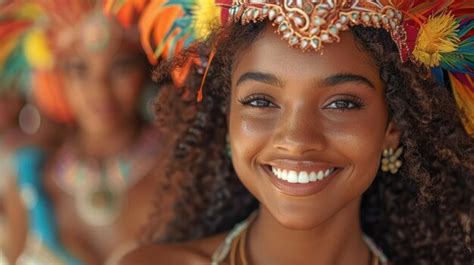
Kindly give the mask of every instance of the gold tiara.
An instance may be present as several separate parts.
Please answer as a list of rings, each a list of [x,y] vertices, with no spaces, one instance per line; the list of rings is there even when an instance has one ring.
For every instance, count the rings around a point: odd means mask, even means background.
[[[267,19],[275,25],[279,34],[293,47],[298,47],[304,51],[318,51],[322,48],[324,43],[330,43],[339,41],[339,35],[341,31],[347,30],[349,26],[360,25],[368,27],[383,28],[389,31],[402,52],[405,48],[406,34],[402,26],[402,14],[389,2],[383,4],[382,1],[372,1],[328,0],[324,1],[314,0],[234,0],[229,10],[230,20],[244,24],[253,23]]]

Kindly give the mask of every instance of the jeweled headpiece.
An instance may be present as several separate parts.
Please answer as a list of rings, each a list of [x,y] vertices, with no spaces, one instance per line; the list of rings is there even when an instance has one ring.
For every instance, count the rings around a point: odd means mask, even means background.
[[[387,4],[383,4],[379,1],[355,1],[345,0],[341,1],[335,0],[328,0],[324,1],[314,0],[235,0],[229,10],[229,15],[234,22],[239,22],[246,24],[267,19],[276,25],[277,31],[283,39],[288,40],[289,45],[297,47],[305,51],[309,50],[318,51],[323,47],[324,43],[331,43],[335,41],[339,41],[339,33],[354,25],[360,25],[368,27],[384,28],[391,33],[393,37],[401,46],[405,39],[405,32],[399,27],[402,22],[402,13],[396,9],[393,5]]]

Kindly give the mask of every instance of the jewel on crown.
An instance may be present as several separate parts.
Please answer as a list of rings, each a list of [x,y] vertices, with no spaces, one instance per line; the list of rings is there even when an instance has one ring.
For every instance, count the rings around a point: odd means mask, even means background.
[[[305,51],[313,50],[318,51],[322,48],[324,43],[330,43],[339,41],[339,35],[341,31],[347,30],[349,26],[360,25],[367,27],[383,28],[390,32],[401,51],[404,45],[404,34],[402,25],[402,13],[388,2],[382,5],[381,1],[368,1],[328,0],[324,1],[316,0],[234,0],[229,12],[231,20],[245,24],[261,21],[268,19],[276,28],[277,33],[281,35],[283,39],[287,40],[290,46],[299,48]]]

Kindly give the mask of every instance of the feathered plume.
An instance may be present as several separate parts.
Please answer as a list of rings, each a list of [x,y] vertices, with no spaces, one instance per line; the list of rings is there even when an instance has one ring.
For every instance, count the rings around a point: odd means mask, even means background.
[[[470,135],[474,136],[474,34],[474,1],[448,0],[433,0],[429,1],[411,0],[401,0],[396,3],[397,8],[404,12],[405,16],[404,26],[407,33],[407,42],[410,49],[409,56],[415,62],[430,68],[437,79],[443,83],[446,75],[449,80],[466,130]]]
[[[41,15],[41,11],[37,5],[31,4],[21,4],[13,2],[3,7],[0,11],[0,79],[2,80],[0,89],[26,89],[28,86],[30,71],[28,61],[32,60],[39,64],[46,64],[50,58],[46,55],[41,58],[31,49],[29,54],[24,53],[31,38],[31,30],[36,22],[37,17]]]
[[[5,89],[15,89],[27,97],[33,97],[38,107],[52,119],[63,122],[69,122],[73,120],[72,115],[62,94],[63,90],[58,80],[45,76],[56,76],[54,73],[55,57],[53,48],[50,42],[50,33],[54,31],[58,25],[76,23],[80,16],[91,10],[95,4],[95,0],[86,0],[82,1],[72,0],[17,0],[6,2],[0,9],[0,90]]]
[[[219,23],[220,19],[220,8],[214,4],[214,0],[150,0],[146,1],[122,0],[107,0],[104,7],[107,14],[114,14],[119,15],[123,12],[138,14],[140,16],[122,15],[128,19],[120,20],[126,25],[133,23],[137,23],[140,31],[142,45],[151,63],[156,63],[159,58],[169,59],[179,52],[184,48],[188,47],[195,41],[205,38],[210,32],[212,26]],[[200,60],[190,59],[182,68],[173,72],[172,76],[176,85],[181,86],[186,78],[193,64],[204,65]]]

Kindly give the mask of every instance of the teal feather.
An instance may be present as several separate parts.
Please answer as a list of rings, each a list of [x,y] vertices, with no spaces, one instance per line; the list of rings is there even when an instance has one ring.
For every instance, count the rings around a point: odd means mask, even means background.
[[[473,36],[466,39],[460,43],[457,50],[453,52],[449,53],[442,54],[443,58],[441,63],[441,67],[449,71],[455,72],[468,73],[472,73],[474,66],[474,36]]]
[[[181,19],[179,19],[173,22],[173,24],[170,29],[167,33],[165,37],[162,42],[160,42],[158,46],[155,50],[155,56],[156,56],[160,55],[165,47],[166,43],[170,43],[169,48],[171,52],[168,54],[174,54],[175,44],[178,39],[179,41],[179,38],[183,37],[187,34],[191,34],[193,31],[192,27],[192,23],[193,21],[191,17],[184,17]],[[175,32],[180,29],[181,30],[179,34],[173,37],[171,37]]]
[[[194,16],[193,15],[193,10],[195,3],[195,1],[193,0],[192,1],[186,0],[173,0],[175,1],[170,1],[165,4],[164,6],[178,6],[182,9],[184,13],[183,18],[190,17]]]
[[[463,19],[459,20],[460,24],[458,31],[458,36],[461,41],[458,46],[456,50],[452,52],[442,54],[443,58],[440,66],[445,69],[451,72],[456,72],[473,75],[474,67],[474,36],[465,37],[468,35],[474,30],[474,20],[472,20],[472,17],[466,17]]]
[[[171,39],[170,43],[169,57],[168,59],[172,59],[170,58],[175,54],[176,42],[179,41],[183,40],[186,38],[184,37],[194,39],[191,35],[193,31],[192,28],[188,27],[180,31],[175,37]],[[188,37],[185,36],[187,35]]]
[[[192,10],[196,3],[196,1],[194,0],[171,0],[166,2],[165,6],[177,5],[182,7],[184,11],[185,10]]]
[[[23,51],[23,43],[24,42],[20,41],[21,44],[17,45],[11,53],[6,60],[1,72],[0,73],[0,78],[2,81],[2,87],[8,89],[14,88],[21,91],[18,92],[25,92],[27,91],[30,78],[30,68],[26,58]]]
[[[433,75],[438,83],[444,85],[445,81],[443,69],[440,67],[435,67],[431,69],[431,71]]]
[[[458,35],[461,39],[463,37],[472,30],[474,29],[474,21],[472,17],[471,18],[467,18],[466,21],[460,21],[460,25],[458,29]]]
[[[195,38],[190,36],[190,37],[185,40],[184,45],[185,47],[189,47],[195,40]]]

